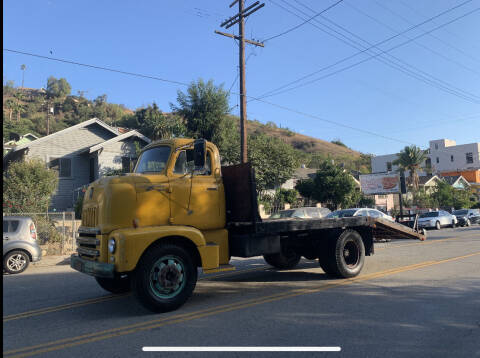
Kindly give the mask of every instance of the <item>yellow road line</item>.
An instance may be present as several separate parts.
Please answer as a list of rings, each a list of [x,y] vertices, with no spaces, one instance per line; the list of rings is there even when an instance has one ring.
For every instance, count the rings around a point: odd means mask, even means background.
[[[432,261],[428,261],[417,264],[396,268],[353,278],[344,280],[338,280],[316,288],[308,289],[294,289],[280,294],[276,294],[225,305],[211,309],[207,309],[185,314],[176,315],[172,317],[167,317],[159,319],[111,329],[45,343],[37,345],[4,352],[4,356],[19,358],[57,350],[107,339],[130,334],[161,327],[167,325],[183,322],[241,309],[279,300],[306,294],[315,293],[336,287],[348,285],[358,282],[380,278],[390,275],[423,268],[454,261],[474,256],[480,255],[480,251],[474,253],[442,260]],[[21,353],[16,355],[11,355],[15,353]]]
[[[90,299],[84,300],[62,305],[49,307],[20,313],[16,314],[8,315],[3,317],[3,322],[7,322],[13,320],[34,316],[66,309],[78,307],[95,303],[102,302],[110,300],[127,296],[129,294],[122,294],[120,295],[111,295]]]

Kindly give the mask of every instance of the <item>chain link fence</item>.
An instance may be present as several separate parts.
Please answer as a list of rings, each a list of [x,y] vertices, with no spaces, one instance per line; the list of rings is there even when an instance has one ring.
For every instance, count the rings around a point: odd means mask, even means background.
[[[3,214],[3,216],[11,215],[12,216],[22,216],[31,217],[35,224],[37,231],[37,237],[39,241],[39,245],[46,251],[47,255],[54,255],[67,254],[76,251],[76,244],[77,230],[80,225],[80,220],[75,220],[75,212],[49,212],[45,213],[19,213]]]

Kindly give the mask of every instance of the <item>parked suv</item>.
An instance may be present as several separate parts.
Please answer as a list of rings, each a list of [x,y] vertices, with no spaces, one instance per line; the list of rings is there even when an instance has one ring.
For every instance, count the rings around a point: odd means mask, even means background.
[[[469,226],[472,224],[476,223],[480,223],[480,210],[478,209],[459,209],[461,210],[456,210],[451,214],[455,215],[458,221],[458,225],[465,226]]]
[[[3,216],[3,267],[5,271],[11,274],[20,273],[24,271],[28,266],[30,262],[35,262],[41,260],[41,249],[37,242],[37,234],[35,225],[33,221],[30,217],[16,216]]]

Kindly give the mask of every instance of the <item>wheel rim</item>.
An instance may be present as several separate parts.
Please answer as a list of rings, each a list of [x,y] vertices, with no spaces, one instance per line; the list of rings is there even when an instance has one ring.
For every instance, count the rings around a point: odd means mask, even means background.
[[[150,275],[150,286],[154,294],[160,298],[164,299],[167,298],[171,298],[179,294],[186,284],[185,273],[185,264],[179,257],[172,255],[167,255],[156,261],[151,270]]]
[[[470,226],[470,220],[467,219],[466,224],[466,226]]]
[[[7,266],[10,271],[14,271],[15,272],[20,271],[25,267],[27,262],[25,256],[20,254],[13,254],[15,255],[10,256],[8,260],[7,261]]]
[[[356,267],[358,263],[360,258],[360,251],[358,245],[353,241],[348,241],[345,245],[343,249],[343,257],[347,266],[350,268]]]
[[[438,222],[436,222],[436,229],[440,229],[440,223]]]

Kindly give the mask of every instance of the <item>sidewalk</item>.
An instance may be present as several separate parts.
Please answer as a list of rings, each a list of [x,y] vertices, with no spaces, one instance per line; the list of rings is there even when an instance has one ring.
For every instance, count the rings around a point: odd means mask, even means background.
[[[40,261],[31,263],[34,267],[53,266],[62,265],[70,265],[70,254],[68,255],[54,255],[42,256],[41,260]]]

